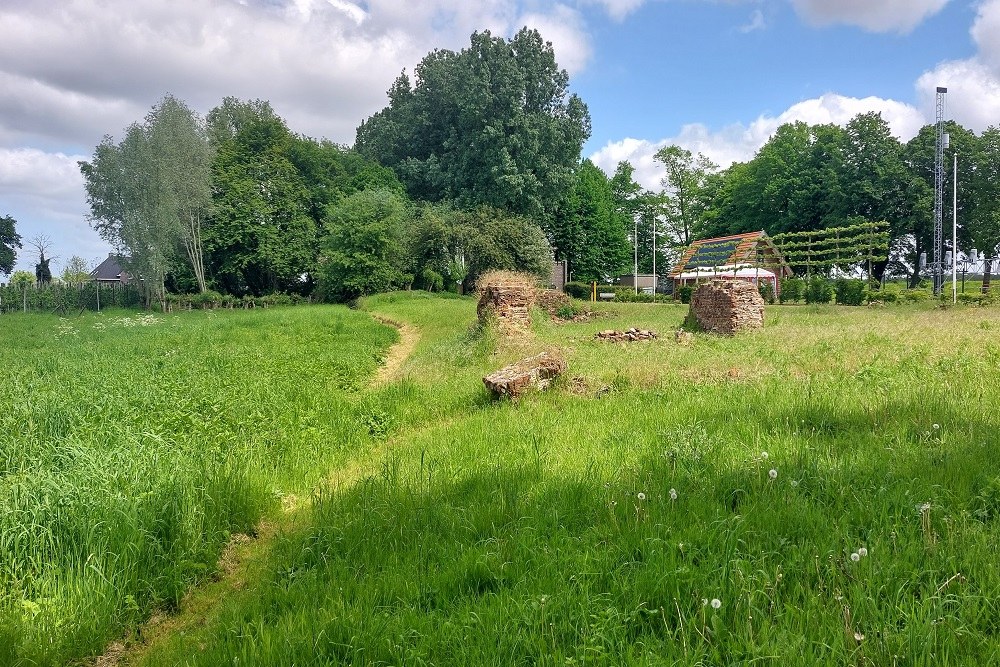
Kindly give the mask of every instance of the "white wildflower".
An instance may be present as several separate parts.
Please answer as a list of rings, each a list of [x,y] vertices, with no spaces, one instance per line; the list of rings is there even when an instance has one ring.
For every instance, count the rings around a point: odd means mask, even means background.
[[[673,488],[672,487],[669,491],[669,496],[672,501],[676,501],[678,497],[677,491]]]
[[[798,487],[799,483],[797,480],[792,480],[790,483],[790,485],[794,488]]]
[[[859,561],[861,557],[859,553],[855,552],[850,555],[851,562],[857,562]]]
[[[868,555],[868,551],[866,547],[860,547],[857,553],[862,557],[866,557]]]
[[[646,496],[643,492],[639,492],[637,495],[637,499],[640,501],[645,501],[646,497]]]
[[[716,598],[711,600],[711,605],[713,609],[717,609],[721,608],[722,603],[720,599]]]
[[[768,475],[771,480],[773,480],[777,478],[778,474],[777,470],[772,468],[773,469],[769,470]]]
[[[767,460],[769,457],[769,455],[767,451],[762,451],[760,456],[763,460]]]

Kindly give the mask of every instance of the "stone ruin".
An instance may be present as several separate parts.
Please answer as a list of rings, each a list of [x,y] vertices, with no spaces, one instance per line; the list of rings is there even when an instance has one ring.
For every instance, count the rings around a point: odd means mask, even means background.
[[[477,308],[477,314],[481,323],[485,324],[491,319],[495,319],[500,328],[506,332],[530,330],[531,320],[531,309],[535,296],[535,287],[530,276],[510,272],[497,271],[484,274],[477,284],[480,296]]]
[[[567,367],[566,361],[557,352],[549,351],[535,356],[526,358],[499,370],[483,378],[486,388],[496,397],[505,397],[516,399],[529,390],[536,389],[540,390],[548,387],[554,379],[566,371]]]
[[[556,317],[561,308],[572,308],[573,304],[572,299],[565,293],[561,291],[548,289],[540,289],[536,291],[534,302],[537,305],[548,313],[550,317]]]
[[[764,324],[764,301],[755,285],[747,281],[732,279],[719,278],[698,287],[691,295],[689,317],[693,317],[699,327],[707,332],[730,336],[742,331],[761,329]]]
[[[598,332],[595,336],[596,340],[615,342],[631,342],[653,340],[657,339],[657,334],[653,331],[631,328],[625,331],[607,330]]]

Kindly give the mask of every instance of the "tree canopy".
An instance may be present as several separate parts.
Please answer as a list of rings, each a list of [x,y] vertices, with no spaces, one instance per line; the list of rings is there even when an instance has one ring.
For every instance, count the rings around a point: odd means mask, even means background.
[[[586,106],[577,96],[568,93],[568,74],[557,66],[551,44],[543,41],[537,31],[524,28],[510,40],[494,37],[488,31],[473,33],[470,46],[459,52],[436,50],[426,56],[417,67],[415,85],[403,73],[388,92],[390,105],[363,122],[358,129],[355,147],[363,155],[395,170],[412,198],[434,202],[449,201],[464,209],[484,205],[545,220],[552,215],[574,183],[574,176],[583,143],[590,135],[590,117]]]
[[[16,250],[23,248],[20,235],[16,231],[16,220],[9,215],[5,215],[0,218],[0,273],[9,275],[13,270],[16,259]]]

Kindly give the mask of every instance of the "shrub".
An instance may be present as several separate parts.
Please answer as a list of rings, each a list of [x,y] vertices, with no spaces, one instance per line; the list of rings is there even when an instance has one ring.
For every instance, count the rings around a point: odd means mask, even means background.
[[[806,283],[804,296],[806,304],[825,304],[830,302],[835,294],[829,280],[820,276],[814,276]]]
[[[678,300],[683,304],[689,304],[694,290],[693,286],[682,286],[676,290],[675,297]]]
[[[804,291],[804,281],[798,277],[782,278],[780,285],[779,303],[793,302],[797,302],[802,299]]]
[[[770,282],[764,281],[759,283],[758,284],[758,289],[763,300],[768,304],[774,304],[775,300],[774,287]]]
[[[907,289],[900,292],[898,296],[899,303],[923,303],[929,301],[931,298],[931,294],[927,289]]]
[[[567,282],[564,287],[564,291],[572,297],[579,299],[590,300],[592,288],[589,283],[577,282]]]
[[[836,303],[843,305],[861,306],[865,299],[865,284],[862,280],[841,278],[836,280],[834,288]]]
[[[962,303],[973,305],[984,306],[991,305],[996,302],[992,293],[958,293],[958,300]]]
[[[432,292],[438,292],[443,290],[444,282],[443,275],[429,268],[425,268],[421,273],[421,280],[423,289]]]

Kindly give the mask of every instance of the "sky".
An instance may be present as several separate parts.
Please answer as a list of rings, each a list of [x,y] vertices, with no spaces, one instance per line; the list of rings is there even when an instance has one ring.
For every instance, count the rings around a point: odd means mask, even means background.
[[[934,122],[934,88],[948,86],[948,116],[977,132],[1000,123],[1000,0],[40,0],[0,0],[0,215],[13,215],[25,244],[15,268],[33,271],[36,258],[26,241],[43,234],[51,240],[54,273],[74,254],[94,264],[111,250],[87,223],[88,207],[77,161],[89,159],[104,134],[118,138],[168,92],[204,115],[227,96],[269,100],[293,131],[350,145],[359,122],[387,104],[386,91],[400,71],[410,72],[434,48],[462,49],[477,29],[508,37],[527,24],[554,45],[558,63],[569,72],[571,89],[589,105],[594,130],[582,153],[611,174],[620,160],[630,160],[642,185],[658,191],[660,172],[652,157],[659,147],[672,143],[706,155],[722,167],[751,158],[782,122],[845,123],[860,112],[880,111],[900,140],[909,140],[923,124]]]

